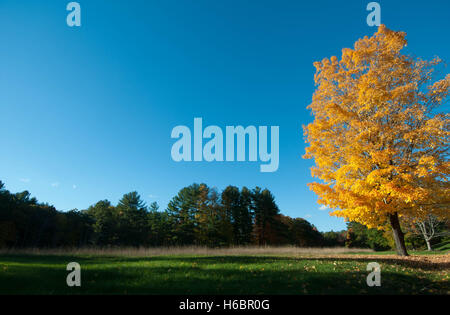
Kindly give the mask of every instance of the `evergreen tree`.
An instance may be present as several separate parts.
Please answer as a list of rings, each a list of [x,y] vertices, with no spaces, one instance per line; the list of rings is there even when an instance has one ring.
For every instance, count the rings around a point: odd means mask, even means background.
[[[225,214],[230,217],[233,231],[233,243],[237,245],[247,244],[251,242],[252,223],[251,204],[252,200],[251,193],[245,186],[240,192],[238,188],[234,186],[228,186],[222,193],[222,204]]]
[[[95,205],[88,207],[87,213],[92,217],[94,221],[93,226],[94,235],[92,240],[93,244],[102,246],[107,245],[118,245],[119,240],[118,231],[118,224],[117,222],[118,216],[116,208],[111,205],[110,201],[106,200],[98,201]]]
[[[198,201],[200,193],[200,184],[193,184],[189,186],[182,188],[179,192],[169,203],[167,209],[170,219],[170,224],[172,225],[171,238],[171,242],[178,245],[194,244],[195,239],[196,215],[198,211]]]
[[[279,212],[278,206],[276,205],[274,196],[272,194],[268,189],[261,190],[261,188],[257,187],[253,190],[252,198],[253,196],[253,206],[255,217],[255,225],[254,230],[256,243],[259,245],[264,245],[268,244],[268,231],[270,228],[270,226],[274,224],[275,217]]]
[[[123,195],[117,206],[119,229],[119,240],[125,245],[139,246],[145,244],[145,240],[147,239],[147,208],[144,202],[136,191]]]

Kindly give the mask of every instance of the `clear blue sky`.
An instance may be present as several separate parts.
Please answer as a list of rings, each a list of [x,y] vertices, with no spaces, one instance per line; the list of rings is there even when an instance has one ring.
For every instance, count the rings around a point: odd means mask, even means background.
[[[306,218],[321,230],[339,230],[345,228],[344,220],[332,217],[318,207],[316,195],[308,189],[312,161],[301,159],[305,147],[301,126],[313,120],[306,106],[310,103],[313,90],[314,61],[340,53],[342,47],[350,47],[359,38],[377,31],[366,24],[366,1],[182,0],[132,1],[81,0],[82,28],[71,28],[66,25],[68,0],[30,1],[0,0],[0,178],[12,192],[28,190],[41,201],[48,202],[60,210],[83,209],[103,198],[116,203],[125,192],[137,190],[147,203],[157,201],[163,209],[179,189],[194,182],[203,182],[222,190],[227,184],[267,187],[274,193],[282,213],[294,217]],[[203,117],[203,125],[257,125],[280,125],[280,166],[276,173],[260,173],[258,163],[175,163],[169,154],[174,140],[170,138],[171,129],[178,125],[192,126],[194,117]],[[437,55],[450,62],[449,1],[423,1],[381,1],[382,23],[393,29],[407,32],[410,52],[427,59]]]

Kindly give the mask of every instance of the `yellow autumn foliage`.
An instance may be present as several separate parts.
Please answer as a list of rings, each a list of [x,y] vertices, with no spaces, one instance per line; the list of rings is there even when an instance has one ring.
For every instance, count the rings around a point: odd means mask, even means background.
[[[356,42],[353,49],[343,49],[341,59],[334,56],[314,63],[316,70],[314,78],[317,87],[310,106],[315,120],[304,128],[305,139],[308,144],[304,157],[314,159],[315,165],[311,171],[313,177],[317,177],[320,181],[308,185],[319,197],[319,203],[335,209],[331,214],[364,224],[369,227],[382,227],[387,221],[388,214],[413,217],[431,213],[443,217],[449,217],[449,203],[450,199],[448,150],[449,146],[449,114],[438,113],[437,108],[445,102],[449,92],[450,74],[434,82],[434,69],[443,62],[438,58],[427,61],[402,54],[401,49],[407,45],[405,32],[391,31],[382,24],[372,38],[365,37]]]

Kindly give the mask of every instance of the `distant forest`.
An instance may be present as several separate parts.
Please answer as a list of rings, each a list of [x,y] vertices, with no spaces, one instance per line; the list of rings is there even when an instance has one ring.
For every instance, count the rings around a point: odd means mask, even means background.
[[[143,247],[196,245],[212,247],[250,245],[292,245],[302,247],[319,247],[350,246],[378,249],[387,249],[392,247],[381,231],[368,229],[361,225],[353,222],[349,223],[347,231],[321,233],[307,220],[300,218],[293,218],[281,214],[273,195],[268,189],[257,188],[252,189],[229,186],[220,192],[204,184],[193,184],[182,189],[172,199],[164,211],[160,211],[156,202],[146,205],[137,192],[125,193],[116,206],[107,200],[102,200],[84,210],[59,211],[49,204],[39,202],[27,191],[14,194],[5,189],[4,185],[0,180],[0,248],[23,248],[36,247],[40,248],[97,246],[101,247],[114,246],[126,246]]]

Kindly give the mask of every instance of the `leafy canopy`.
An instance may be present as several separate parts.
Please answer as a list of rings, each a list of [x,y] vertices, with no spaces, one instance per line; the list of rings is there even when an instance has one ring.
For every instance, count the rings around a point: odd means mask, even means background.
[[[319,197],[319,203],[336,209],[331,214],[364,224],[369,227],[380,227],[386,220],[387,215],[396,213],[400,216],[412,216],[430,211],[442,216],[449,216],[449,163],[448,159],[449,115],[437,113],[437,108],[444,103],[449,91],[450,75],[433,82],[434,70],[442,61],[438,58],[427,61],[402,54],[401,49],[407,45],[406,33],[391,31],[382,24],[372,38],[365,37],[356,42],[353,49],[343,49],[341,59],[334,57],[313,63],[316,69],[315,82],[317,87],[312,102],[308,107],[315,117],[314,121],[304,128],[306,140],[308,144],[304,158],[314,158],[316,164],[312,169],[312,176],[319,178],[321,182],[310,183],[310,187]]]

